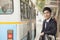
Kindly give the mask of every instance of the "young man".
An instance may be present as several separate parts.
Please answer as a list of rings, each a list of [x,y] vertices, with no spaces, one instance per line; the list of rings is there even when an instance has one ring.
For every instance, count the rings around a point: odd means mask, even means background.
[[[57,24],[54,18],[53,20],[51,17],[51,12],[52,12],[50,8],[49,7],[45,7],[43,10],[44,15],[45,19],[43,22],[43,27],[41,32],[42,40],[45,40],[45,34],[49,35],[53,35],[55,37],[56,36],[57,28]]]

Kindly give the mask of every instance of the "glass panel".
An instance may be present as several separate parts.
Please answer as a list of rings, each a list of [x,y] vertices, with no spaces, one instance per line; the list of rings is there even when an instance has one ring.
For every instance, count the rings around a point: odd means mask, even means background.
[[[59,24],[59,33],[60,31],[60,22]]]
[[[13,11],[13,0],[0,0],[0,14],[11,14]]]
[[[20,0],[24,2],[26,1],[24,0]]]
[[[23,9],[24,13],[23,14],[23,18],[26,19],[27,18],[26,11],[26,4],[24,2]]]
[[[25,7],[24,9],[24,4],[21,0],[20,4],[21,12],[21,18],[24,19]]]
[[[27,16],[29,20],[30,18],[31,11],[29,14],[30,9],[29,11],[30,7],[28,5],[28,9],[27,12],[28,10],[27,14],[28,12]]]
[[[21,0],[20,4],[21,12],[21,18],[23,18],[23,2]]]
[[[22,20],[29,19],[29,5],[26,1],[26,0],[25,1],[25,2],[21,0],[20,1],[20,6],[21,10],[20,8],[21,12],[21,18]]]
[[[58,1],[56,0],[50,0],[53,1]]]
[[[26,15],[28,19],[28,5],[26,5]]]
[[[29,0],[24,0],[28,3],[29,3]]]

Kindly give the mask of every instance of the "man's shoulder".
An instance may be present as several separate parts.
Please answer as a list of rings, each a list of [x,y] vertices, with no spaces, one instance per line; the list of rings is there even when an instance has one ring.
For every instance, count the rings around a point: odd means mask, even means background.
[[[57,22],[54,18],[51,18],[50,22],[54,23],[58,23]]]

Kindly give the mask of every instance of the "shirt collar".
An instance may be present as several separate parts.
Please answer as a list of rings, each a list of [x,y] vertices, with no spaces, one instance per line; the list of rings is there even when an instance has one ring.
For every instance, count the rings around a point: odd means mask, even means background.
[[[47,20],[45,21],[48,22],[49,22],[51,18],[51,17]]]

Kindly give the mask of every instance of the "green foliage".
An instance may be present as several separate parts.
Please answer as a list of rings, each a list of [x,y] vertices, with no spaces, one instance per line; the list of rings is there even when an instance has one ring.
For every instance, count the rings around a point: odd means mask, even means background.
[[[36,5],[41,12],[45,4],[45,0],[36,0]]]

